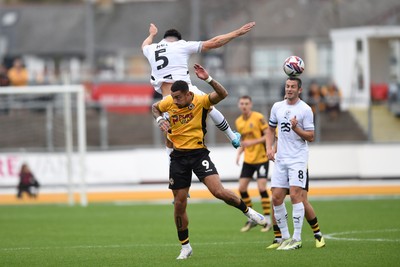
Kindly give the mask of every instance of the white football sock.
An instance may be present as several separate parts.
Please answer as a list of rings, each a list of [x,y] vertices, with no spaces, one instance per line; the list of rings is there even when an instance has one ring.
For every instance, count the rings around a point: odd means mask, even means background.
[[[287,221],[287,216],[288,218],[287,211],[285,205],[285,203],[280,204],[282,205],[277,206],[273,206],[274,210],[274,214],[278,227],[279,227],[282,234],[282,238],[285,239],[291,238],[290,237]]]
[[[212,120],[218,129],[224,132],[224,133],[228,138],[231,141],[235,139],[236,137],[229,124],[226,120],[222,113],[219,111],[214,107],[213,107],[209,114]]]
[[[191,248],[191,247],[190,243],[186,243],[188,244],[182,245],[182,248]]]
[[[271,216],[269,215],[264,215],[264,217],[265,217],[268,224],[271,224]]]
[[[294,204],[293,205],[293,220],[294,230],[293,239],[297,240],[301,240],[301,234],[304,218],[305,211],[304,206],[302,202]]]

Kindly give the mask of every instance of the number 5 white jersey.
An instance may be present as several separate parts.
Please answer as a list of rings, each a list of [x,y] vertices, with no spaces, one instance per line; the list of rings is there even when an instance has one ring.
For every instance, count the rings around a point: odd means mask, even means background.
[[[163,82],[172,83],[178,80],[183,80],[190,84],[191,84],[188,67],[188,61],[191,54],[200,53],[201,51],[202,41],[189,41],[181,40],[172,42],[168,42],[164,38],[161,42],[148,45],[143,47],[143,53],[149,61],[151,68],[151,83],[157,92],[162,93],[160,88]]]
[[[295,115],[298,122],[298,126],[304,130],[314,130],[313,114],[311,108],[304,101],[300,100],[295,105],[289,105],[286,100],[275,103],[272,108],[269,122],[269,126],[278,128],[278,146],[276,159],[291,159],[297,162],[308,162],[308,148],[307,141],[303,139],[292,130],[290,121]]]

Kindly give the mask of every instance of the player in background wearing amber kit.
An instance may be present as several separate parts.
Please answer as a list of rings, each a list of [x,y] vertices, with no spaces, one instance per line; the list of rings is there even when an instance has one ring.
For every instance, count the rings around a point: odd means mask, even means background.
[[[271,178],[272,197],[275,219],[282,233],[282,242],[277,250],[287,250],[298,249],[302,247],[301,234],[305,211],[303,202],[302,193],[307,181],[308,149],[308,142],[314,141],[314,129],[313,114],[310,106],[309,106],[298,97],[302,91],[301,82],[300,78],[290,77],[286,80],[285,87],[285,94],[287,99],[276,103],[272,106],[266,140],[267,148],[267,157],[275,163]],[[288,227],[286,206],[284,202],[287,190],[289,190],[293,211],[292,217],[294,228],[293,236],[291,237]],[[275,139],[275,129],[278,128],[279,137],[278,142],[278,148],[275,160],[275,150],[273,146]]]
[[[266,154],[265,141],[266,131],[268,124],[264,117],[261,113],[252,110],[252,101],[251,97],[246,95],[239,98],[238,107],[242,113],[235,121],[236,130],[241,134],[241,147],[238,149],[236,162],[239,166],[240,155],[244,152],[244,158],[239,181],[239,192],[243,201],[244,201],[247,206],[252,207],[252,203],[251,198],[248,192],[248,187],[250,182],[253,178],[255,172],[257,175],[257,185],[261,198],[261,202],[264,215],[268,223],[262,227],[261,231],[266,232],[270,230],[271,226],[271,221],[270,217],[271,209],[271,204],[267,190],[267,183],[269,164]],[[241,228],[241,232],[245,232],[258,225],[248,219],[245,225]]]
[[[245,34],[251,30],[255,26],[255,22],[251,22],[244,25],[240,28],[226,34],[220,35],[206,41],[188,41],[182,40],[182,36],[177,30],[173,29],[167,30],[164,35],[162,40],[158,43],[152,43],[158,31],[157,27],[153,24],[150,24],[149,32],[149,36],[143,41],[142,48],[143,53],[150,63],[151,69],[151,83],[156,91],[165,97],[171,94],[171,87],[174,82],[178,80],[182,80],[188,83],[190,90],[196,94],[205,94],[192,84],[189,73],[188,65],[188,61],[191,54],[201,53],[218,48],[226,44],[235,38]],[[230,126],[222,114],[214,107],[210,112],[210,116],[217,128],[222,131],[229,139],[234,147],[237,148],[240,146],[240,134],[233,132]],[[166,140],[168,154],[172,151],[172,145]]]
[[[204,143],[206,131],[206,119],[210,108],[225,98],[228,94],[225,88],[219,83],[212,78],[202,66],[195,64],[194,68],[198,78],[207,82],[211,85],[214,91],[207,95],[197,95],[190,91],[187,82],[183,81],[178,81],[174,82],[171,88],[171,95],[152,105],[152,112],[161,130],[167,133],[169,139],[173,144],[173,150],[170,155],[169,186],[173,193],[174,199],[174,215],[178,238],[182,246],[181,252],[177,259],[186,259],[192,255],[193,251],[189,241],[188,216],[186,211],[187,203],[187,196],[191,184],[193,171],[200,181],[206,185],[208,189],[215,197],[236,208],[243,212],[244,215],[261,225],[266,223],[265,217],[246,205],[237,195],[230,190],[224,188],[222,184],[218,173],[215,166],[209,156],[209,151]],[[162,115],[165,111],[169,113],[169,120],[164,119]]]

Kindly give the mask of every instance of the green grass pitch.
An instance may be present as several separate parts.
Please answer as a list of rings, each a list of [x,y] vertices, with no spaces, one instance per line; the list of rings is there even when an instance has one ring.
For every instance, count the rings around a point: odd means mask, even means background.
[[[190,222],[189,226],[190,240],[195,254],[189,259],[184,261],[176,261],[180,248],[173,220],[173,204],[115,204],[111,203],[99,204],[92,204],[87,207],[54,205],[0,206],[0,266],[170,266],[313,266],[400,266],[400,198],[396,197],[368,199],[313,199],[312,203],[317,213],[321,229],[326,237],[326,248],[315,249],[311,229],[306,221],[303,226],[303,248],[293,251],[266,250],[265,247],[271,243],[273,238],[273,232],[262,233],[259,226],[244,234],[239,231],[247,218],[239,211],[220,202],[196,203],[189,199],[188,211]],[[255,209],[260,210],[260,204],[256,202]]]

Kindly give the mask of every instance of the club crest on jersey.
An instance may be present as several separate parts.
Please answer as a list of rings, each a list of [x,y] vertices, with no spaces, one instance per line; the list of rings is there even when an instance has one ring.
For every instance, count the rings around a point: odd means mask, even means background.
[[[286,110],[285,113],[284,118],[287,120],[289,120],[290,114],[291,116],[291,110]]]
[[[193,110],[195,107],[195,106],[192,102],[188,107],[189,110]]]

